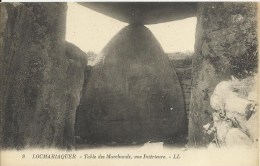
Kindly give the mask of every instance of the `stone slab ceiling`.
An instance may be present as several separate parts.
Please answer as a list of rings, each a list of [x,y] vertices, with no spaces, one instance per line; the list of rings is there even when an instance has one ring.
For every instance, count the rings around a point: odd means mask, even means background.
[[[139,2],[115,2],[111,3],[107,2],[106,3],[96,2],[82,2],[78,3],[97,12],[101,13],[118,20],[124,22],[132,24],[153,24],[172,21],[179,20],[195,16],[196,15],[197,3],[193,2],[188,3],[180,2],[155,2],[151,3]]]

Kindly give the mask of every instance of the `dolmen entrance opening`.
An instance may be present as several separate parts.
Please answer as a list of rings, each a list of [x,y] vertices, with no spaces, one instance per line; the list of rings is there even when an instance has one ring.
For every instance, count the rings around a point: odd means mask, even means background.
[[[156,19],[149,15],[141,14],[141,11],[151,12],[154,8],[148,8],[142,2],[128,14],[116,9],[124,9],[118,4],[112,5],[113,3],[107,4],[113,6],[115,10],[111,12],[106,8],[106,3],[81,3],[83,5],[120,20],[126,21],[130,24],[113,37],[98,56],[96,60],[96,64],[92,69],[83,87],[81,100],[76,112],[75,136],[78,136],[87,143],[92,144],[102,144],[114,142],[125,144],[134,142],[141,143],[149,141],[170,141],[179,136],[187,134],[187,123],[182,90],[178,78],[174,69],[170,66],[169,59],[163,50],[160,44],[154,36],[144,25],[147,23],[156,23]],[[176,14],[168,13],[168,16],[156,14],[158,22],[167,21],[171,18],[177,20],[186,15],[179,14],[177,18],[179,10],[168,10]],[[186,7],[190,10],[186,14],[187,18],[196,14],[192,9],[197,7],[193,4],[185,3]],[[157,13],[162,13],[163,7],[157,8]],[[129,4],[133,5],[134,3],[121,3],[123,6]],[[145,10],[140,10],[143,6]]]

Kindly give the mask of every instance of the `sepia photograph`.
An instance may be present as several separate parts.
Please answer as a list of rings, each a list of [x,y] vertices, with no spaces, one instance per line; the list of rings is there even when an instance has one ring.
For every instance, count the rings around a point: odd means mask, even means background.
[[[259,2],[225,2],[220,2],[0,2],[0,9],[0,166],[64,165],[62,166],[100,165],[159,165],[160,162],[166,165],[187,166],[221,165],[226,166],[259,166],[259,88],[258,80],[259,32]]]

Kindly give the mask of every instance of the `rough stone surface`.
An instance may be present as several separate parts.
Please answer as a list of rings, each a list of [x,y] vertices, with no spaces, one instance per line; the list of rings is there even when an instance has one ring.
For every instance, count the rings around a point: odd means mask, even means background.
[[[1,54],[1,90],[1,111],[5,115],[1,118],[3,119],[2,146],[6,148],[45,147],[53,146],[58,147],[64,147],[65,142],[64,137],[64,133],[67,95],[66,94],[67,87],[66,79],[68,79],[66,72],[69,64],[65,57],[65,33],[66,3],[6,3],[7,8],[8,18],[5,30],[3,55]]]
[[[3,55],[4,40],[5,30],[7,18],[7,12],[6,7],[2,2],[0,5],[0,26],[0,57],[0,85],[4,84],[3,83],[3,79],[2,80],[1,78],[3,78]],[[3,121],[4,113],[2,107],[3,103],[1,102],[4,100],[0,100],[0,133],[2,133],[3,129]],[[1,97],[3,92],[3,88],[1,85],[0,87],[0,95]],[[2,138],[2,134],[0,134],[0,148],[1,146]]]
[[[232,147],[236,147],[240,146],[239,147],[243,146],[244,147],[248,147],[252,146],[253,143],[247,135],[240,130],[236,128],[231,128],[233,129],[230,129],[226,136],[225,143],[226,141],[226,146],[231,148]]]
[[[191,94],[191,81],[192,63],[192,56],[188,57],[186,57],[175,59],[173,56],[170,60],[170,62],[171,66],[176,73],[180,82],[184,98],[185,108],[187,119],[188,121],[189,117],[189,109]]]
[[[257,145],[259,142],[259,110],[254,114],[253,114],[251,118],[245,123],[247,124],[245,124],[248,129],[249,133],[253,139],[254,143]]]
[[[253,98],[252,93],[257,93],[257,90],[255,88],[257,85],[256,75],[253,77],[248,77],[242,80],[234,79],[227,81],[221,81],[216,87],[210,100],[211,107],[215,109],[215,113],[213,115],[214,125],[213,127],[215,132],[213,133],[215,136],[214,140],[218,140],[219,147],[241,147],[257,145],[258,143],[258,118],[257,97]]]
[[[97,143],[112,142],[125,143],[135,141],[143,142],[157,140],[167,140],[186,132],[186,122],[183,97],[179,81],[175,72],[170,67],[169,60],[158,42],[149,30],[143,26],[130,25],[119,32],[108,44],[103,50],[101,54],[97,57],[98,61],[90,73],[89,79],[84,91],[82,97],[77,113],[77,121],[79,127],[76,133],[88,142]]]
[[[223,2],[219,3],[198,3],[196,42],[195,43],[195,55],[193,61],[193,70],[192,74],[193,78],[192,83],[192,91],[190,108],[189,129],[189,146],[200,146],[207,145],[212,139],[211,137],[203,133],[203,128],[202,126],[212,121],[212,114],[213,110],[210,106],[209,98],[212,94],[216,85],[221,81],[229,79],[231,75],[240,78],[245,77],[248,73],[257,71],[257,58],[258,54],[257,49],[256,20],[256,3],[240,3]]]
[[[77,106],[79,105],[81,94],[82,89],[84,80],[84,76],[85,70],[87,66],[87,56],[84,52],[74,45],[70,43],[66,43],[66,58],[68,62],[68,64],[66,72],[66,80],[65,78],[66,86],[66,103],[65,128],[64,126],[65,132],[64,138],[67,148],[74,148],[75,143],[74,138],[75,133],[74,130]]]

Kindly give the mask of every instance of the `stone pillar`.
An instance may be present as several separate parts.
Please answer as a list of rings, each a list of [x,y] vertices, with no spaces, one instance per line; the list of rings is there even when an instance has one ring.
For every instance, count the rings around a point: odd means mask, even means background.
[[[66,72],[68,65],[68,61],[65,57],[65,33],[66,7],[66,3],[6,3],[7,8],[8,18],[4,34],[3,54],[1,54],[1,108],[3,124],[2,139],[2,146],[6,148],[43,147],[55,146],[58,147],[64,147],[65,143],[64,138],[64,133],[66,109],[66,93],[67,89],[65,80],[68,79]]]
[[[69,149],[73,149],[75,145],[74,134],[75,136],[74,128],[75,124],[76,112],[77,106],[79,105],[84,79],[88,75],[84,75],[85,71],[87,67],[87,56],[84,52],[74,45],[70,43],[66,43],[66,59],[68,62],[68,66],[66,72],[66,77],[65,81],[66,85],[66,100],[65,104],[66,108],[65,121],[64,133],[65,146]]]
[[[0,6],[0,26],[1,24],[0,29],[0,85],[4,84],[3,83],[3,56],[4,50],[3,52],[4,44],[4,37],[7,18],[7,14],[6,5],[3,4],[5,3],[1,3]],[[4,113],[2,108],[3,106],[3,101],[1,97],[0,104],[0,133],[4,133],[3,132]],[[3,86],[0,86],[0,97],[2,96],[4,88]],[[0,134],[0,146],[1,148],[2,138],[3,134]]]
[[[142,142],[151,141],[169,141],[174,138],[186,133],[187,130],[183,96],[179,81],[175,72],[170,66],[169,59],[156,39],[150,31],[142,25],[129,25],[120,31],[105,47],[97,58],[98,62],[93,68],[85,88],[77,114],[77,118],[79,127],[77,134],[86,139],[90,143],[109,143],[113,142],[122,143]]]
[[[223,2],[219,3],[198,3],[196,38],[195,49],[195,53],[193,61],[193,69],[192,92],[190,108],[189,129],[189,146],[203,146],[209,143],[213,139],[203,133],[203,125],[212,122],[212,113],[213,111],[210,105],[209,99],[216,85],[223,80],[230,79],[232,75],[238,78],[243,78],[250,74],[250,72],[257,72],[257,67],[258,59],[256,27],[256,3],[240,3]]]

